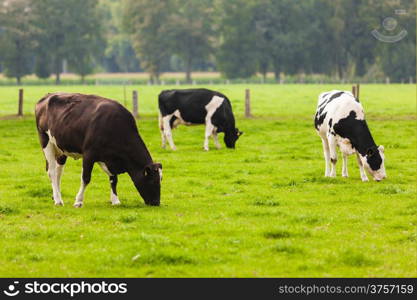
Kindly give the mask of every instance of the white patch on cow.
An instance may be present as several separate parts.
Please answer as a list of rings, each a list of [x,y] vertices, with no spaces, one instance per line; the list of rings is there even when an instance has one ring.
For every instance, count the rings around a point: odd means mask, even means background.
[[[163,116],[161,119],[162,126],[159,127],[163,127],[161,129],[161,135],[163,135],[162,140],[162,147],[165,148],[166,139],[168,142],[172,150],[176,150],[176,146],[175,145],[172,137],[172,133],[171,129],[170,122],[171,119],[174,114],[168,114],[170,115]]]
[[[111,201],[112,205],[119,205],[122,203],[119,200],[118,196],[115,193],[114,195],[112,188],[111,190]]]
[[[108,176],[112,176],[113,175],[109,170],[104,162],[97,162],[102,169]]]
[[[160,177],[160,181],[162,181],[162,175],[163,177],[162,169],[160,168],[158,168],[159,175]]]
[[[204,146],[203,144],[204,150],[208,151],[209,149],[209,137],[212,136],[215,129],[215,127],[212,123],[211,119],[214,114],[218,108],[223,104],[224,98],[214,95],[211,100],[205,107],[207,114],[205,120],[206,128],[205,133]],[[217,134],[215,138],[213,137],[216,142],[217,139]],[[216,147],[219,147],[218,143],[217,141]]]
[[[119,200],[118,196],[114,193],[112,188],[110,188],[110,200],[113,206],[114,205],[118,205],[122,203]],[[114,175],[109,171],[109,170],[105,163],[103,162],[97,162],[101,168],[109,177]],[[111,178],[110,181],[111,185],[113,182],[113,181]]]
[[[209,116],[211,117],[222,103],[223,103],[224,99],[225,98],[220,97],[215,95],[216,96],[213,96],[211,100],[205,107],[206,111],[207,111],[207,115],[211,115]]]
[[[82,157],[82,154],[80,153],[69,152],[59,148],[56,141],[55,137],[51,134],[50,130],[49,130],[46,132],[49,138],[49,140],[53,145],[57,154],[57,156],[59,156],[63,155],[71,157],[76,160]]]
[[[75,203],[74,202],[74,207],[79,208],[81,208],[83,204],[84,197],[84,193],[87,186],[88,185],[84,183],[82,175],[83,172],[81,172],[81,181],[80,188],[76,196]]]
[[[63,203],[60,190],[60,179],[62,171],[63,166],[59,166],[59,165],[56,160],[56,153],[54,145],[49,140],[47,145],[43,150],[46,159],[48,163],[48,170],[47,172],[51,182],[53,193],[53,198],[56,206],[57,205],[63,205]]]

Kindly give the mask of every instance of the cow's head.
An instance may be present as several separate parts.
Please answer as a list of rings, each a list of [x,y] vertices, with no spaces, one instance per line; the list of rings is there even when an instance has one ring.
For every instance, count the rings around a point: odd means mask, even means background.
[[[379,181],[380,181],[385,178],[386,178],[386,174],[384,162],[385,157],[384,154],[384,148],[381,144],[381,146],[377,147],[376,146],[368,149],[365,155],[365,156],[360,155],[362,163],[367,171],[373,176],[374,180]]]
[[[162,176],[162,165],[159,163],[152,163],[147,165],[139,172],[135,174],[133,178],[132,178],[137,189],[144,201],[146,205],[156,206],[160,206],[160,192]]]
[[[229,148],[235,148],[235,144],[239,137],[240,136],[244,133],[240,131],[239,130],[238,128],[234,128],[234,130],[228,131],[225,132],[224,139],[225,145]]]

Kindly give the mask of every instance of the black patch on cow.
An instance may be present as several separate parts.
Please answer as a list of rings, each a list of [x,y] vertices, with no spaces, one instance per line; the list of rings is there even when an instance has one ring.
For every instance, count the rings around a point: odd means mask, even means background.
[[[361,155],[367,158],[368,163],[372,170],[376,170],[380,169],[382,163],[382,159],[365,120],[360,120],[356,119],[356,111],[351,111],[349,115],[345,118],[340,120],[334,124],[333,128],[336,133],[340,136],[348,139],[351,143],[353,148],[357,150]]]
[[[343,92],[339,92],[334,94],[329,98],[328,103],[329,103],[333,100],[341,96],[344,92],[342,91]]]
[[[318,129],[321,124],[323,124],[324,120],[326,117],[327,113],[325,113],[322,115],[319,114],[321,113],[316,113],[315,120],[315,127],[318,131]]]
[[[332,125],[332,119],[331,117],[328,123],[328,124],[331,129]]]
[[[60,156],[56,159],[58,163],[58,164],[63,165],[65,165],[67,158],[67,156],[63,155]]]
[[[337,162],[337,158],[331,158],[330,161],[331,159],[331,163],[336,164]]]
[[[117,195],[117,187],[118,179],[117,175],[113,175],[109,176],[109,177],[111,188],[114,194]]]
[[[173,128],[174,123],[177,118],[176,116],[172,116],[170,120],[170,127]]]
[[[344,92],[338,92],[334,94],[328,99],[323,102],[318,106],[319,110],[319,114],[321,114],[327,105],[335,99],[336,99],[341,96]]]
[[[371,169],[375,171],[379,169],[380,169],[382,163],[382,159],[380,155],[379,151],[377,147],[373,147],[375,148],[368,149],[367,152],[368,153],[366,156],[367,162],[371,168]]]

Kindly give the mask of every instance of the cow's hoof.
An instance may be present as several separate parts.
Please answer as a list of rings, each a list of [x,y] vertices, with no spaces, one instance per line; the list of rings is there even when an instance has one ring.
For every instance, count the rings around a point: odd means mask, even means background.
[[[75,202],[73,206],[76,208],[81,208],[83,205],[83,203],[77,202],[76,203]]]
[[[60,202],[55,202],[55,206],[64,206],[64,204],[61,200]]]
[[[362,182],[368,182],[370,180],[367,178],[362,178],[362,180],[361,178]]]
[[[348,175],[342,175],[342,177],[347,178],[348,178]]]
[[[121,202],[119,201],[114,201],[116,202],[112,202],[110,203],[114,206],[121,205]]]

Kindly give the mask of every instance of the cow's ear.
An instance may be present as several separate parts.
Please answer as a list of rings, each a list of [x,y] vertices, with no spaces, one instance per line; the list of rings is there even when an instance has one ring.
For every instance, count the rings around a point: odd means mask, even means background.
[[[143,173],[144,171],[144,176],[148,176],[156,172],[158,172],[159,169],[162,169],[162,164],[158,163],[151,163],[153,164],[149,164],[146,166],[145,167]]]
[[[373,155],[374,153],[374,149],[370,148],[369,148],[366,153],[367,156],[369,157]]]
[[[245,132],[239,131],[238,131],[238,136],[244,135],[242,134]]]
[[[143,173],[145,177],[149,175],[150,173],[151,175],[151,165],[146,165],[148,166],[145,166]]]

